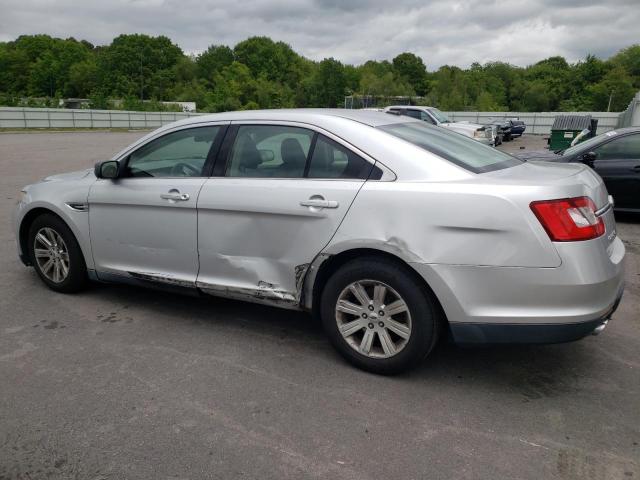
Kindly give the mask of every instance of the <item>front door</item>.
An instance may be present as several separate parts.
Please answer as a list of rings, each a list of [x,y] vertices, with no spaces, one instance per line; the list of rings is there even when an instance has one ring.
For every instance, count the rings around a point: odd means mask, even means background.
[[[219,176],[206,181],[198,201],[198,235],[200,266],[197,284],[204,292],[292,307],[298,303],[304,274],[314,258],[330,241],[362,185],[375,166],[337,141],[309,129],[288,125],[233,125],[228,147],[228,159]]]
[[[640,134],[635,133],[616,138],[594,150],[596,157],[594,168],[603,179],[609,193],[613,196],[616,208],[623,209],[640,209]]]
[[[89,196],[90,235],[95,267],[99,278],[107,280],[113,275],[180,286],[194,286],[198,270],[197,235],[197,199],[226,126],[213,125],[204,127],[186,128],[171,132],[156,138],[138,148],[121,161],[121,177],[114,180],[100,179],[92,186]]]

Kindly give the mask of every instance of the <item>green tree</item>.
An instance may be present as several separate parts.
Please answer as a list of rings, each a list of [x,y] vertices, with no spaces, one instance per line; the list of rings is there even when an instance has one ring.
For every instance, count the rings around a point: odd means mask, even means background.
[[[312,82],[314,88],[313,103],[317,106],[330,107],[334,108],[342,104],[343,102],[347,86],[347,80],[344,71],[343,65],[338,61],[332,58],[327,58],[320,62]]]
[[[426,83],[425,85],[427,70],[421,58],[413,53],[406,52],[398,55],[392,60],[394,71],[410,85],[417,95],[424,95],[426,92]]]
[[[215,73],[219,73],[224,67],[231,65],[234,60],[234,55],[232,49],[227,46],[221,45],[210,45],[208,49],[196,57],[197,73],[198,76],[208,81],[211,81]]]

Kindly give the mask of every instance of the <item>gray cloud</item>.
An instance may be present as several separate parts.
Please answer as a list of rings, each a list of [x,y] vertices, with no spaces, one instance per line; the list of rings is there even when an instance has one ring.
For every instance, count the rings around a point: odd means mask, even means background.
[[[464,67],[475,61],[504,61],[519,65],[526,65],[552,55],[561,55],[574,62],[590,52],[604,58],[638,40],[637,36],[640,19],[640,3],[636,0],[528,0],[524,2],[495,0],[343,0],[120,0],[0,0],[0,40],[11,40],[22,34],[47,33],[56,36],[90,40],[93,44],[104,44],[120,33],[142,33],[168,36],[187,52],[197,53],[211,44],[232,45],[250,36],[263,35],[288,43],[298,52],[314,60],[332,56],[347,63],[360,63],[369,59],[389,59],[406,50],[420,55],[431,70],[445,63]]]

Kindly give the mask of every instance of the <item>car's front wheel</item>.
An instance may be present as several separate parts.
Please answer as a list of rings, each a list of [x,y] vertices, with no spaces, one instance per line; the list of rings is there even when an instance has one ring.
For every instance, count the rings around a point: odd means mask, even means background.
[[[50,214],[43,214],[35,219],[29,228],[28,239],[28,250],[32,265],[44,283],[52,289],[59,292],[69,293],[78,291],[84,288],[88,282],[85,261],[81,250],[73,234],[67,225],[57,216]]]
[[[437,340],[440,317],[435,301],[406,267],[383,258],[365,258],[348,262],[332,275],[322,292],[320,311],[324,328],[332,344],[349,362],[365,370],[382,374],[394,374],[417,366],[432,349]]]

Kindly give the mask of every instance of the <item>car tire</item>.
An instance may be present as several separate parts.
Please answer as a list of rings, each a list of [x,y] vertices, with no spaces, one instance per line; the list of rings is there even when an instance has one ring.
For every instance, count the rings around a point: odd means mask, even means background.
[[[84,289],[88,284],[87,270],[83,254],[73,233],[63,220],[52,214],[43,214],[35,219],[29,227],[27,251],[32,264],[42,281],[52,290],[63,293],[72,293]]]
[[[327,282],[322,292],[320,303],[320,314],[324,329],[331,343],[346,360],[357,367],[370,372],[387,375],[397,374],[415,367],[428,355],[436,343],[442,321],[440,311],[436,300],[407,267],[386,258],[369,257],[350,261],[337,270]],[[357,284],[365,290],[366,297],[362,299],[362,292]],[[406,307],[406,312],[401,311],[402,305],[402,301]],[[354,305],[361,308],[353,309]]]

